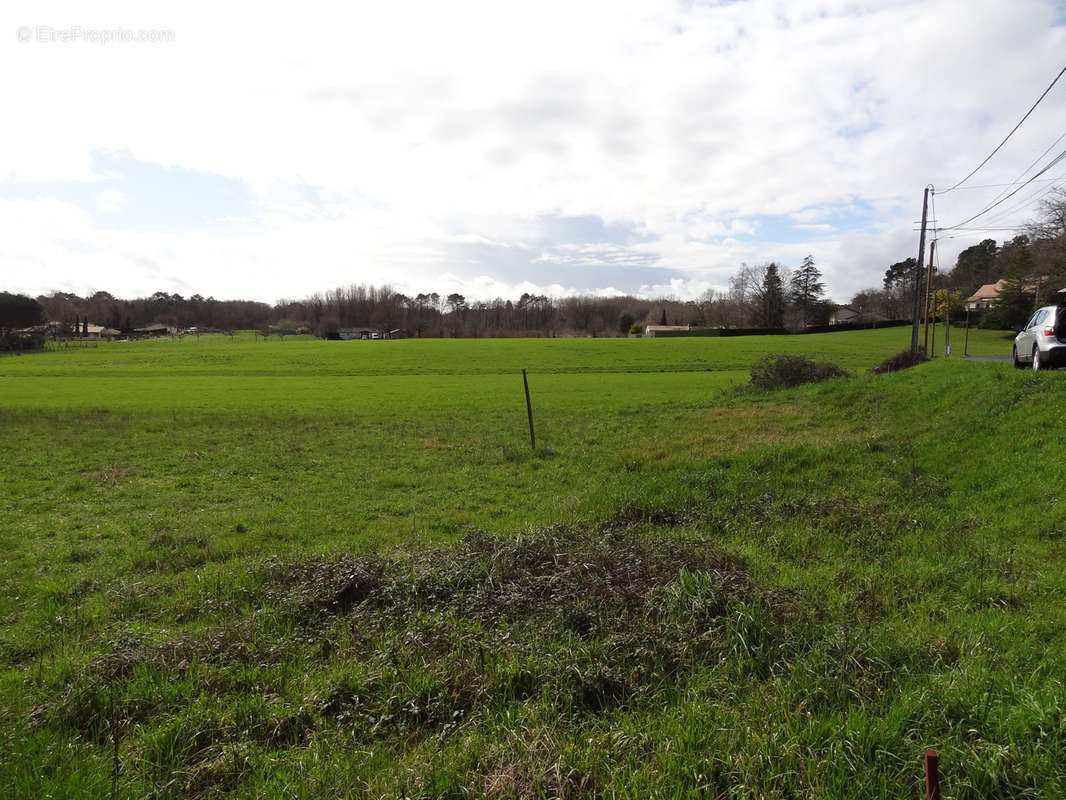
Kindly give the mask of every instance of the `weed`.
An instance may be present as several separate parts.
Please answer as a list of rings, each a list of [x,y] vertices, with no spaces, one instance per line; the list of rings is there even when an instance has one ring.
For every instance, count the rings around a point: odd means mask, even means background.
[[[868,374],[873,375],[886,374],[913,367],[928,360],[923,349],[919,348],[916,352],[909,349],[901,351],[890,357],[868,370]]]

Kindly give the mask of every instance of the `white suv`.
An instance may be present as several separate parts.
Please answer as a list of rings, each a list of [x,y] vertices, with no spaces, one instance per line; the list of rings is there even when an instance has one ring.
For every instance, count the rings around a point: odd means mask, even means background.
[[[1017,334],[1014,340],[1012,355],[1015,367],[1020,369],[1029,364],[1034,370],[1066,366],[1066,307],[1046,306],[1037,310],[1026,324]]]

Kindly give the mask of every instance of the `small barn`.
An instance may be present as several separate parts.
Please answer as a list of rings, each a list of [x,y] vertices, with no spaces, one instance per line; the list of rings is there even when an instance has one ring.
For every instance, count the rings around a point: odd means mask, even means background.
[[[358,340],[370,340],[382,338],[382,332],[379,328],[372,326],[355,326],[357,327],[342,328],[338,330],[338,338],[345,341]]]

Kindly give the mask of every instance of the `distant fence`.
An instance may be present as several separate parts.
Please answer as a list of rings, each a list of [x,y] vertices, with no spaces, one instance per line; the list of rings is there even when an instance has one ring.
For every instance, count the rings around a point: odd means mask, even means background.
[[[656,331],[652,338],[710,337],[807,334],[837,332],[908,326],[912,324],[910,320],[888,320],[870,323],[844,323],[832,325],[808,326],[801,330],[793,331],[783,328],[697,328],[686,331],[682,330],[670,331]]]

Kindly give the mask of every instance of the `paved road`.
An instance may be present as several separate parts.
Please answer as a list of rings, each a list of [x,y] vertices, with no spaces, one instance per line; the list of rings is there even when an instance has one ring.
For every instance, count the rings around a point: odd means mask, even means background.
[[[964,358],[965,361],[995,363],[1011,363],[1012,359],[1011,355],[1002,355],[1000,356],[993,356],[971,357]]]

